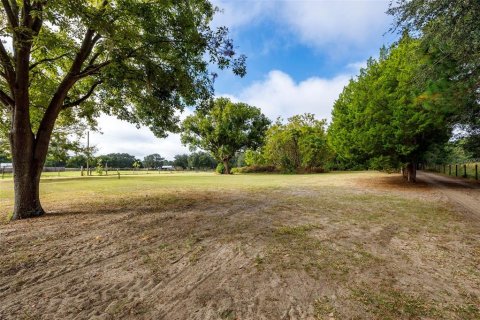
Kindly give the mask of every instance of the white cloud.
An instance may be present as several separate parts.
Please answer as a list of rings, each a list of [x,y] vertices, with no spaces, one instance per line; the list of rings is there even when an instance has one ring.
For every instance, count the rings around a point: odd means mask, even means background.
[[[298,34],[303,42],[312,46],[324,49],[330,47],[333,54],[341,54],[360,46],[369,45],[372,38],[378,39],[387,31],[391,19],[385,12],[388,8],[388,0],[368,1],[335,1],[284,1],[281,16],[294,32]]]
[[[367,66],[367,61],[365,60],[363,61],[359,61],[347,64],[346,69],[347,70],[352,72],[355,74],[359,74],[360,69],[368,67]]]
[[[103,134],[96,132],[90,134],[90,144],[95,145],[98,149],[97,155],[112,153],[129,153],[141,159],[145,156],[150,154],[157,153],[168,159],[173,159],[174,155],[182,153],[188,153],[188,148],[183,146],[180,141],[180,136],[177,134],[170,134],[166,139],[160,139],[154,136],[152,132],[147,128],[143,127],[138,130],[134,125],[124,121],[119,120],[112,116],[102,115],[98,120],[101,130]]]
[[[315,114],[318,119],[330,119],[333,104],[341,92],[352,76],[349,74],[344,74],[331,78],[325,78],[313,77],[297,83],[287,74],[281,71],[275,70],[270,72],[263,81],[256,82],[241,92],[235,99],[246,102],[257,107],[261,108],[263,113],[273,120],[280,116],[285,119],[297,114],[310,113]]]
[[[222,11],[216,14],[212,25],[216,27],[221,26],[226,26],[233,29],[246,25],[258,22],[263,18],[267,16],[266,12],[267,12],[275,7],[275,1],[250,1],[228,0],[213,0],[212,3]]]
[[[227,0],[214,0],[214,4],[224,11],[216,15],[213,25],[217,26],[224,25],[230,27],[234,31],[239,28],[248,26],[266,20],[273,21],[288,30],[295,35],[291,38],[309,46],[327,52],[334,57],[347,54],[352,50],[357,50],[365,46],[371,47],[373,40],[381,38],[388,30],[392,19],[385,13],[388,8],[389,0],[317,0],[249,1]],[[285,32],[284,28],[280,28],[277,32]],[[378,43],[375,47],[382,44]]]

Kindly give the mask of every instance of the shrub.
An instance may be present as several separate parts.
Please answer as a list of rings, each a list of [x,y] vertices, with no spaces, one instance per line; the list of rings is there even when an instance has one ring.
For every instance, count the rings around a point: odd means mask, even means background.
[[[216,168],[216,172],[219,174],[223,174],[225,170],[225,168],[223,164],[224,163],[218,163]]]
[[[275,166],[261,165],[254,165],[250,166],[238,168],[235,168],[238,173],[268,173],[279,172],[277,168]]]

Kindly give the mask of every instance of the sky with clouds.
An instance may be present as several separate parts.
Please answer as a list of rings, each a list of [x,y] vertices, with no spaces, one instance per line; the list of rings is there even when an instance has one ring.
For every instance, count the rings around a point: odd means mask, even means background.
[[[238,51],[247,55],[247,75],[243,78],[236,77],[230,72],[221,72],[215,83],[216,96],[228,96],[234,100],[248,103],[262,109],[263,113],[273,120],[279,117],[285,119],[293,115],[307,112],[315,114],[317,118],[329,120],[333,103],[349,80],[356,75],[369,57],[376,56],[380,47],[392,44],[397,36],[389,31],[393,19],[385,13],[388,7],[390,0],[212,0],[221,10],[213,21],[213,26],[228,26]],[[188,148],[181,145],[179,136],[173,133],[165,139],[158,139],[146,128],[138,129],[134,126],[111,117],[103,116],[98,120],[103,134],[92,133],[89,140],[99,149],[98,154],[104,154],[114,152],[126,152],[141,158],[148,154],[157,153],[171,160],[175,154],[188,153]],[[193,111],[187,110],[185,116]]]

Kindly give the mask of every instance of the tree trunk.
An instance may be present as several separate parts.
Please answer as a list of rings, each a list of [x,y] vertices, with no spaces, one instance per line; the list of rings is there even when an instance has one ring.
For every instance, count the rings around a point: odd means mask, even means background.
[[[10,139],[11,143],[14,181],[14,210],[12,219],[15,220],[40,216],[45,213],[40,203],[39,186],[43,163],[42,159],[35,159],[34,146],[34,138],[32,133],[27,130],[16,130],[11,133]]]
[[[409,163],[407,166],[407,181],[410,182],[416,182],[416,164],[414,163]]]
[[[43,215],[45,212],[42,207],[40,201],[39,192],[40,174],[37,173],[20,176],[14,168],[14,195],[15,199],[14,212],[12,219],[15,220],[35,217]]]
[[[226,174],[230,174],[229,161],[227,160],[223,160],[224,169],[224,173]]]

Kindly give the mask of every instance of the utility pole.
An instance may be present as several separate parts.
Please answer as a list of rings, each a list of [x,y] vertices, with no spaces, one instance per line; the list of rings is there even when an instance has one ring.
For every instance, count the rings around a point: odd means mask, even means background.
[[[89,141],[89,131],[87,131],[87,176],[91,175],[90,174],[89,165],[90,152]]]

